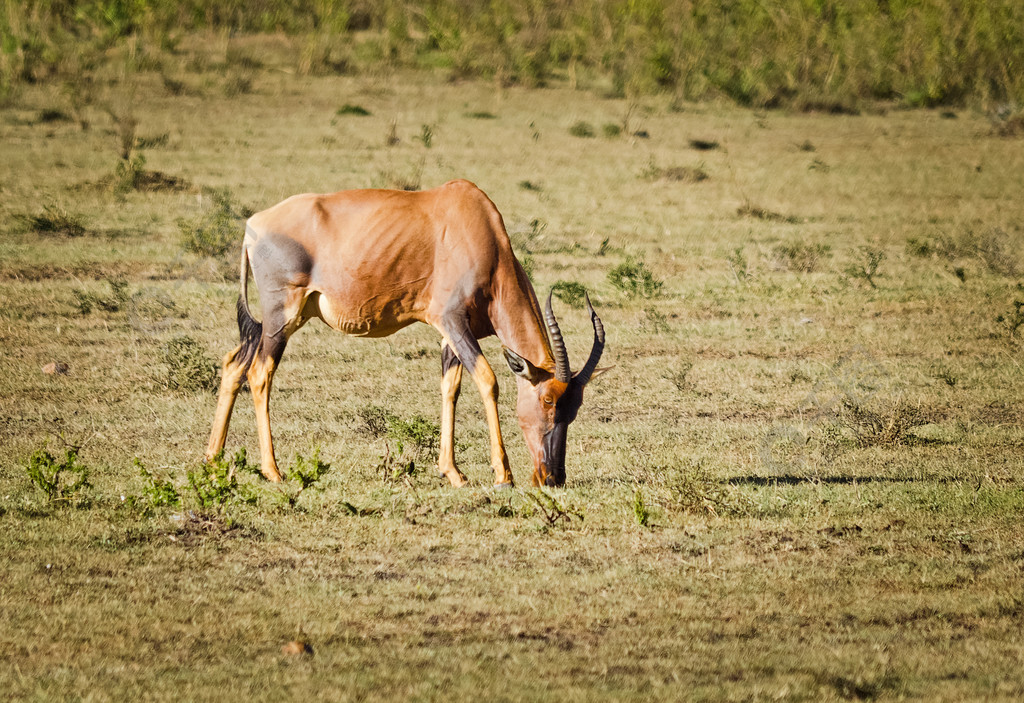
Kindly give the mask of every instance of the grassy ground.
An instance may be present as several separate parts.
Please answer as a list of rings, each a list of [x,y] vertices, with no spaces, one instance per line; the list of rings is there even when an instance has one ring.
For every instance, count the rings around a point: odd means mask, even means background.
[[[632,104],[565,90],[510,90],[385,73],[359,78],[302,78],[266,71],[240,87],[217,75],[183,74],[184,90],[145,74],[105,88],[103,103],[142,140],[123,163],[139,177],[115,192],[120,140],[113,118],[95,107],[83,132],[58,89],[36,85],[0,114],[0,300],[0,623],[0,688],[17,699],[219,699],[231,694],[257,698],[667,700],[1019,699],[1024,693],[1024,545],[1019,530],[1024,508],[1020,301],[1024,141],[997,137],[981,115],[918,111],[846,116],[752,112],[714,105],[688,105],[676,113],[658,99]],[[397,438],[374,434],[373,417],[438,420],[439,382],[437,335],[424,326],[378,341],[348,339],[312,323],[294,338],[275,381],[273,409],[281,465],[319,449],[331,472],[299,496],[294,480],[283,494],[246,473],[221,507],[204,506],[188,481],[204,446],[215,402],[211,392],[172,389],[167,343],[186,336],[211,361],[234,344],[235,250],[209,258],[183,250],[182,233],[209,219],[226,188],[234,212],[264,208],[292,193],[370,186],[435,185],[457,176],[472,179],[495,199],[541,293],[560,281],[585,285],[606,323],[610,372],[594,382],[570,435],[567,489],[492,491],[481,403],[468,385],[458,412],[459,457],[473,487],[454,491],[433,474],[426,445],[410,475],[393,458]],[[52,502],[28,478],[29,457],[44,446],[59,460],[67,444],[78,446],[92,486]],[[516,478],[525,486],[529,461],[513,416],[514,385],[493,338],[483,346],[501,378],[503,419]],[[575,364],[590,348],[588,321],[567,287],[557,308]],[[252,409],[241,397],[228,447],[257,451]],[[178,505],[161,506],[133,459],[182,496]],[[309,644],[313,655],[282,652],[290,640]],[[67,375],[42,372],[49,362],[65,362]],[[364,107],[369,116],[337,113],[346,104]]]

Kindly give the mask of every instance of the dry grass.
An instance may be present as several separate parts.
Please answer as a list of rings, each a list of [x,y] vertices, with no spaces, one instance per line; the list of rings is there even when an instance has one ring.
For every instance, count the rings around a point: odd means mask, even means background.
[[[21,119],[54,104],[47,86],[26,87],[19,104],[0,113],[5,221],[54,201],[89,225],[83,236],[56,238],[9,224],[0,245],[0,553],[3,565],[0,689],[19,699],[221,700],[226,694],[250,698],[584,700],[1012,700],[1024,697],[1020,525],[1024,512],[1021,346],[995,319],[1017,300],[1011,246],[962,250],[979,262],[964,282],[950,272],[948,257],[907,254],[907,240],[938,241],[969,230],[1019,238],[1024,142],[992,136],[981,116],[947,120],[928,112],[846,116],[749,112],[707,104],[674,113],[665,99],[644,104],[646,139],[572,139],[565,126],[579,120],[602,125],[628,106],[560,89],[527,91],[393,74],[385,78],[295,76],[257,72],[250,92],[168,96],[162,77],[142,73],[134,92],[139,131],[170,136],[146,151],[146,165],[261,209],[293,193],[366,186],[388,174],[414,173],[424,188],[458,176],[475,180],[496,201],[515,240],[528,246],[539,291],[567,279],[585,287],[606,324],[610,372],[596,380],[570,433],[567,488],[546,499],[526,489],[492,491],[480,401],[468,385],[458,410],[459,457],[474,486],[453,491],[421,463],[398,479],[379,470],[388,439],[366,434],[361,411],[376,405],[402,421],[438,419],[437,335],[422,326],[378,342],[344,338],[314,322],[293,338],[275,382],[273,412],[282,464],[317,447],[333,469],[295,501],[248,473],[238,478],[248,500],[203,510],[185,480],[204,447],[215,400],[207,391],[168,390],[161,349],[185,335],[214,359],[235,343],[233,268],[181,250],[178,224],[206,213],[197,191],[109,192],[79,187],[106,175],[115,156],[97,111],[93,129]],[[81,507],[53,504],[31,486],[25,468],[35,450],[62,443],[77,445],[92,486]],[[636,178],[646,164],[687,162],[693,134],[711,134],[726,147],[701,152],[707,179],[697,185]],[[526,481],[529,461],[513,417],[514,383],[494,339],[483,341],[501,381],[503,420],[516,478]],[[627,261],[644,261],[659,295],[630,297],[607,274]],[[855,284],[841,270],[864,247],[886,252],[877,288]],[[578,364],[592,336],[585,313],[556,302],[572,357]],[[880,415],[880,431],[862,442],[840,425],[846,398]],[[181,506],[148,506],[135,458],[182,494]],[[257,449],[250,400],[241,395],[228,447]],[[110,298],[110,279],[128,282],[120,305],[79,311],[76,290]],[[785,267],[751,257],[739,277],[729,259],[737,251],[798,252]],[[338,104],[362,105],[373,116],[338,119]],[[832,168],[811,170],[807,142]],[[281,653],[294,641],[310,645],[311,656]],[[430,149],[417,137],[423,124],[436,125]],[[68,364],[67,376],[39,370],[53,360]]]

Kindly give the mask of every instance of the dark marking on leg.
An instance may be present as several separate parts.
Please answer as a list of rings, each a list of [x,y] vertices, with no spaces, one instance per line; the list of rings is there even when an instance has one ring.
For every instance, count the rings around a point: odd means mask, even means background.
[[[442,376],[446,375],[451,368],[462,363],[455,354],[451,347],[445,344],[442,351],[441,363],[442,365]]]

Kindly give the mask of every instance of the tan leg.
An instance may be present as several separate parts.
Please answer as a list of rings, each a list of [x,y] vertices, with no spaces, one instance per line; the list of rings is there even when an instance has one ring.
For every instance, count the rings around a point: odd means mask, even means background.
[[[489,364],[481,354],[476,360],[471,375],[479,390],[483,399],[490,437],[491,455],[491,464],[495,474],[495,485],[513,485],[513,479],[503,442],[500,427],[497,403],[498,397],[498,386],[496,378]]]
[[[235,361],[241,349],[240,345],[224,356],[222,363],[222,380],[218,396],[218,401],[210,437],[204,460],[209,461],[224,449],[233,407],[242,384],[242,380],[246,370],[244,365]]]
[[[467,484],[467,479],[456,466],[454,455],[454,421],[456,404],[460,391],[463,366],[456,361],[448,366],[444,371],[441,384],[442,396],[441,425],[438,464],[438,471],[447,478],[453,486],[458,487]]]
[[[247,375],[253,396],[261,457],[261,472],[269,481],[280,482],[282,478],[277,466],[274,452],[269,413],[269,403],[272,379],[277,363],[272,356],[265,356],[259,353],[250,367]]]

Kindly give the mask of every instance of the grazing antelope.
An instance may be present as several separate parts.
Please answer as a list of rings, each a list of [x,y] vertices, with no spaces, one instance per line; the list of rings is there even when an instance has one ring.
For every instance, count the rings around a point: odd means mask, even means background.
[[[335,329],[356,336],[385,337],[416,321],[432,325],[442,336],[442,408],[438,469],[455,487],[467,483],[454,458],[454,412],[465,367],[483,396],[490,438],[492,467],[497,485],[511,485],[513,481],[499,426],[497,381],[476,340],[494,334],[500,339],[507,363],[518,379],[517,414],[534,464],[533,485],[563,486],[567,426],[576,418],[586,384],[593,376],[604,347],[603,325],[587,299],[595,337],[590,356],[580,371],[572,375],[565,346],[548,297],[543,317],[533,287],[513,253],[500,213],[490,199],[472,183],[460,179],[428,191],[355,190],[326,195],[296,195],[248,219],[241,254],[240,296],[236,308],[241,343],[224,357],[222,382],[206,460],[223,450],[233,405],[246,376],[254,398],[263,476],[272,481],[282,480],[275,460],[269,415],[271,381],[290,336],[315,316]],[[253,318],[246,299],[250,268],[260,294],[262,323]]]

